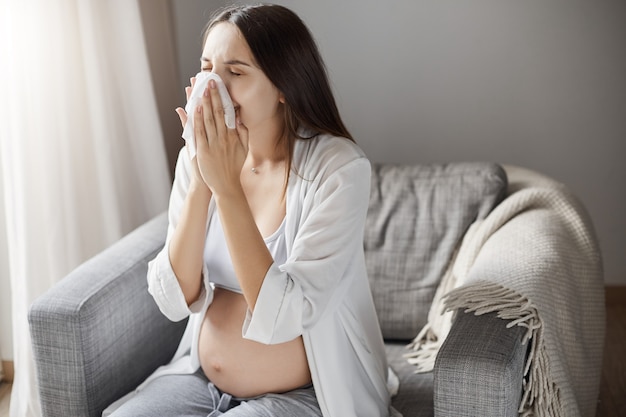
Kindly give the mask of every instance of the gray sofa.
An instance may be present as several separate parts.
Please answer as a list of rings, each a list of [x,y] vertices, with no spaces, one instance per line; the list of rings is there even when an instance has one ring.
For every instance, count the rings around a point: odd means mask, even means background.
[[[372,173],[372,189],[364,243],[372,290],[385,340],[390,364],[400,378],[400,390],[393,400],[393,406],[405,416],[516,416],[522,392],[523,369],[528,348],[522,341],[524,330],[520,327],[506,328],[507,322],[493,315],[457,314],[448,337],[439,351],[433,372],[418,375],[404,357],[407,344],[426,323],[429,309],[441,278],[468,227],[477,219],[484,218],[504,197],[507,184],[506,174],[499,165],[487,163],[455,163],[445,164],[396,166],[374,163]],[[32,304],[29,317],[42,408],[44,416],[99,416],[105,407],[134,388],[159,366],[170,361],[184,329],[186,322],[170,323],[159,311],[147,290],[146,276],[147,264],[163,246],[167,225],[166,215],[162,214],[143,225],[75,270]]]

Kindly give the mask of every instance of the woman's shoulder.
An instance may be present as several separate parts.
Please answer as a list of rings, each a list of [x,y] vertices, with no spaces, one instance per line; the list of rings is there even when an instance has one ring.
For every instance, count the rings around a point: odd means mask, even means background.
[[[327,134],[318,134],[309,138],[302,139],[298,139],[294,149],[293,162],[301,169],[308,171],[318,171],[322,169],[325,171],[338,169],[354,161],[358,161],[369,166],[369,162],[363,150],[354,142],[346,138]]]

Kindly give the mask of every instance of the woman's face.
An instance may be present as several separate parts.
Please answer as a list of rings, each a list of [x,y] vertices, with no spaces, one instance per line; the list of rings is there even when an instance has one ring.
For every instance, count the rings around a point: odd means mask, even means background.
[[[238,28],[233,24],[223,22],[216,25],[208,34],[203,50],[201,61],[202,71],[208,71],[218,74],[225,83],[241,122],[250,130],[278,123],[282,123],[282,112],[278,112],[280,104],[283,100],[283,96],[257,65],[247,43]]]

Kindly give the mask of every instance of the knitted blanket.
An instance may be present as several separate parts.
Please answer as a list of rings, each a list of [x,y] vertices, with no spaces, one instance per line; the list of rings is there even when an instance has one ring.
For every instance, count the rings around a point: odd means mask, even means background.
[[[579,201],[561,184],[537,173],[516,167],[506,166],[509,183],[507,198],[485,219],[471,226],[441,282],[431,308],[428,323],[409,346],[414,350],[406,355],[420,373],[432,370],[436,355],[451,327],[454,311],[459,309],[479,315],[494,311],[511,326],[522,326],[527,329],[523,340],[531,345],[525,368],[523,395],[519,410],[520,416],[594,416],[598,394],[604,341],[605,319],[602,262],[590,219]]]

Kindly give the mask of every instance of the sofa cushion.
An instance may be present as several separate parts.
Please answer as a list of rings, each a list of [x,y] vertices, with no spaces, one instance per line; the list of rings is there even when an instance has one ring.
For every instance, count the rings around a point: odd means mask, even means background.
[[[425,324],[430,306],[439,282],[457,246],[468,228],[475,220],[484,218],[503,197],[506,191],[507,180],[505,172],[499,165],[491,163],[472,162],[462,163],[419,165],[405,165],[373,164],[370,201],[365,230],[364,243],[367,267],[373,296],[384,338],[390,339],[412,339]]]
[[[415,366],[411,365],[403,356],[406,352],[406,343],[389,342],[385,344],[385,348],[389,365],[396,374],[399,380],[399,391],[392,399],[392,406],[405,417],[432,417],[434,414],[434,376],[433,372],[423,373],[415,373]]]

